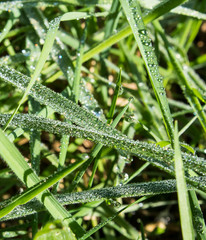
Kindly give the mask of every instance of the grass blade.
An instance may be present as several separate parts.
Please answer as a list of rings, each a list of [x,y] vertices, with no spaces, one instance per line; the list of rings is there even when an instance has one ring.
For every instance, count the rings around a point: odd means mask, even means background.
[[[0,128],[0,137],[1,155],[8,165],[20,180],[25,183],[28,187],[30,187],[38,183],[39,179],[32,169],[29,166],[15,146],[12,144],[4,134],[2,130]],[[51,214],[55,219],[60,219],[70,226],[72,230],[77,236],[81,236],[84,232],[82,228],[78,225],[72,217],[59,203],[49,191],[46,191],[46,195],[42,199],[43,194],[39,194],[37,197],[45,206]]]
[[[98,142],[105,145],[109,147],[113,147],[130,154],[138,156],[147,161],[153,164],[159,168],[173,175],[175,174],[174,167],[173,156],[174,158],[174,151],[171,149],[164,149],[157,145],[144,142],[136,141],[129,139],[123,135],[113,135],[103,131],[96,131],[92,129],[78,127],[74,125],[53,120],[49,119],[42,118],[32,115],[23,114],[19,114],[12,120],[12,125],[24,128],[24,129],[33,128],[45,130],[51,133],[59,134],[64,135],[66,134],[78,137],[89,139],[93,141]],[[204,175],[206,171],[205,160],[202,158],[197,157],[186,153],[182,153],[183,160],[188,169],[190,168],[198,174]],[[0,115],[0,122],[3,124],[11,115]],[[198,188],[206,192],[205,186],[198,184]],[[192,178],[187,178],[187,180],[191,180],[193,183],[197,182]]]
[[[184,171],[183,160],[182,162],[180,147],[178,139],[178,133],[177,122],[175,122],[175,136],[174,147],[175,153],[174,157],[175,165],[175,170],[177,185],[178,201],[180,216],[181,224],[183,239],[186,240],[192,240],[194,239],[194,235],[193,228],[191,211],[187,189]]]
[[[0,218],[1,218],[6,215],[10,212],[16,207],[18,206],[26,203],[35,197],[40,193],[47,189],[63,178],[69,174],[77,168],[82,165],[84,161],[80,161],[78,162],[73,164],[69,167],[56,173],[56,174],[48,178],[43,180],[35,185],[28,189],[23,193],[19,196],[18,196],[14,199],[11,200],[11,203],[10,203],[2,209],[0,211]]]
[[[172,142],[174,133],[173,125],[169,107],[167,100],[165,91],[162,80],[162,77],[159,72],[157,58],[156,58],[154,50],[152,46],[151,39],[149,38],[142,19],[139,5],[136,0],[132,1],[127,1],[121,0],[121,3],[126,16],[133,32],[134,36],[136,40],[146,67],[147,71],[148,72],[153,89],[161,110],[167,132],[169,137]]]
[[[164,194],[176,192],[176,181],[172,179],[168,180],[156,181],[152,182],[138,183],[127,184],[122,186],[110,187],[92,190],[89,190],[80,192],[68,193],[56,194],[55,196],[59,202],[63,205],[83,203],[109,199],[124,198],[132,197],[153,196],[160,194]],[[8,219],[17,218],[23,216],[29,215],[35,212],[35,211],[39,212],[40,211],[45,210],[43,206],[39,204],[37,200],[33,198],[33,200],[23,205],[19,206],[15,209],[9,214],[1,219],[2,222],[4,219]],[[189,184],[188,189],[194,189]],[[0,206],[1,206],[5,203],[3,202]]]
[[[206,132],[206,116],[200,103],[198,99],[193,92],[195,91],[192,89],[193,85],[189,80],[189,77],[188,77],[186,72],[183,69],[181,64],[177,58],[176,59],[175,53],[171,46],[169,44],[166,37],[165,38],[164,32],[161,26],[157,21],[155,24],[155,25],[162,38],[163,39],[167,49],[169,57],[170,57],[171,61],[176,72],[176,73],[181,81],[181,83],[180,85],[182,89],[185,94],[187,99],[194,111],[197,115],[200,122],[205,132]]]
[[[19,103],[17,107],[11,117],[6,124],[4,128],[5,131],[14,116],[17,112],[20,107],[25,100],[25,99],[38,77],[47,59],[49,54],[51,51],[54,41],[56,37],[60,22],[63,21],[67,21],[82,18],[87,18],[92,16],[91,14],[78,12],[77,13],[73,13],[69,12],[71,13],[67,13],[60,17],[58,17],[52,20],[49,24],[49,28],[47,32],[45,42],[40,56],[36,66],[34,72],[31,77],[30,81],[26,89],[25,90],[24,94]],[[98,13],[94,15],[97,16],[104,16],[108,13]]]

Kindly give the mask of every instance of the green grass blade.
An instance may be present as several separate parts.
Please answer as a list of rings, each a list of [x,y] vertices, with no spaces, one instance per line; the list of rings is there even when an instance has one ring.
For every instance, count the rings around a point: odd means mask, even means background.
[[[168,9],[168,13],[170,11],[173,13],[180,15],[186,16],[197,19],[202,20],[206,20],[206,14],[198,11],[194,9],[184,6],[179,6],[183,3],[188,1],[181,1],[177,2],[173,1],[162,1],[152,0],[154,1],[146,0],[141,0],[139,1],[141,5],[141,6],[152,11],[158,11],[156,10],[155,10],[159,4],[161,7],[161,4],[167,4],[169,5],[173,8]],[[171,6],[173,3],[174,5],[175,6]]]
[[[199,205],[197,197],[195,191],[189,191],[189,196],[191,207],[193,218],[193,223],[195,231],[196,231],[197,237],[198,240],[205,240],[206,238],[206,228],[204,218],[200,205]]]
[[[66,176],[72,172],[77,168],[82,165],[84,161],[83,160],[73,164],[69,167],[63,170],[58,172],[54,175],[48,178],[43,180],[30,188],[23,193],[19,196],[18,196],[14,199],[11,200],[11,203],[10,203],[2,209],[0,211],[0,218],[1,218],[6,215],[19,205],[25,204],[26,203],[35,197],[40,193],[47,189]]]
[[[60,17],[58,17],[52,20],[49,24],[49,28],[47,32],[46,37],[42,51],[36,66],[35,69],[34,73],[32,74],[31,79],[25,91],[23,96],[20,101],[17,107],[11,117],[6,124],[4,128],[5,131],[14,116],[24,101],[29,92],[37,79],[47,59],[49,54],[51,51],[54,41],[56,37],[60,22],[63,21],[67,21],[82,18],[87,18],[92,16],[91,14],[78,12],[76,13],[69,12]],[[94,15],[97,16],[104,16],[108,13],[98,13]]]
[[[92,190],[88,190],[80,192],[68,193],[56,194],[55,196],[59,202],[63,205],[73,204],[84,203],[102,200],[111,199],[132,197],[153,196],[161,194],[164,194],[176,192],[176,182],[173,178],[169,180],[166,180],[150,182],[137,183],[127,184],[122,186],[110,187]],[[36,211],[40,211],[45,210],[38,202],[35,198],[32,201],[27,203],[24,205],[19,206],[15,209],[9,214],[1,219],[1,221],[8,219],[17,218],[26,215],[30,215]],[[194,189],[189,184],[188,189]],[[0,206],[1,206],[5,203],[3,202]]]
[[[108,124],[110,124],[113,118],[114,113],[116,105],[116,103],[121,87],[121,69],[120,69],[118,77],[116,84],[115,91],[114,89],[114,94],[112,100],[111,106],[107,117],[108,120],[107,121]]]
[[[193,110],[197,115],[200,122],[205,132],[206,132],[206,116],[200,103],[198,99],[193,92],[194,90],[192,89],[193,85],[189,80],[189,77],[188,77],[186,72],[184,71],[182,66],[175,54],[175,52],[170,45],[167,39],[161,26],[157,21],[155,24],[155,25],[162,38],[163,39],[165,44],[172,64],[176,72],[176,73],[181,81],[181,83],[180,85],[185,93],[187,99],[193,109]]]
[[[116,43],[125,38],[131,34],[132,34],[132,30],[129,25],[123,29],[111,36],[107,39],[95,47],[89,50],[85,53],[83,58],[83,62],[85,62],[92,58],[95,55],[103,51],[111,46]],[[176,1],[178,0],[173,1],[169,0],[171,1],[165,1],[164,4],[161,3],[154,9],[155,13],[154,15],[153,10],[152,10],[148,13],[144,15],[143,16],[143,20],[145,24],[147,24],[152,21],[161,16],[167,13],[172,8],[168,8],[167,5],[168,4],[172,7],[174,8],[181,4],[181,3],[185,1]],[[162,13],[158,15],[158,11]],[[171,4],[171,2],[173,2],[176,4]],[[161,9],[161,11],[158,10]],[[165,8],[165,12],[164,10]]]
[[[0,145],[1,155],[8,165],[20,180],[25,183],[28,187],[30,187],[38,183],[39,182],[39,178],[29,166],[15,146],[12,144],[4,134],[2,130],[0,128]],[[43,203],[47,209],[55,219],[60,219],[62,220],[71,227],[73,232],[78,236],[81,236],[84,232],[82,228],[76,223],[72,217],[59,203],[49,191],[46,191],[46,195],[42,199],[43,194],[40,194],[36,197]]]
[[[78,103],[80,91],[80,82],[81,76],[80,76],[82,64],[82,61],[84,53],[84,48],[87,32],[87,26],[85,26],[84,32],[80,41],[79,50],[78,48],[77,54],[77,58],[75,68],[74,78],[73,87],[73,94],[74,102],[77,103]]]
[[[192,240],[194,239],[194,235],[193,228],[191,210],[189,200],[188,192],[185,178],[183,162],[182,160],[180,148],[178,137],[178,133],[177,122],[175,122],[175,136],[174,147],[175,153],[174,157],[175,165],[175,170],[177,185],[178,201],[180,216],[182,233],[183,237],[184,240]]]
[[[162,77],[159,72],[157,58],[156,58],[154,50],[152,46],[151,39],[149,38],[142,19],[141,17],[141,13],[139,5],[136,0],[131,2],[121,0],[121,3],[126,16],[133,32],[134,36],[136,40],[146,67],[147,71],[148,72],[153,89],[161,110],[167,132],[169,137],[172,142],[173,140],[173,136],[174,132],[172,120],[168,103],[165,91],[162,80]]]
[[[163,15],[173,9],[185,2],[188,0],[162,0],[164,1],[160,1],[159,4],[158,4],[152,8],[151,12],[149,13],[145,16],[146,20],[146,22],[151,22],[153,20],[158,18],[158,17]]]
[[[15,126],[21,127],[25,129],[32,128],[38,129],[45,130],[51,133],[59,134],[64,135],[66,134],[78,137],[89,139],[107,146],[116,148],[131,154],[138,156],[147,161],[155,165],[159,168],[174,175],[174,164],[173,160],[174,152],[172,149],[164,149],[160,147],[155,144],[151,144],[144,142],[136,141],[129,139],[125,136],[119,135],[111,135],[104,131],[95,131],[94,129],[82,128],[66,123],[49,119],[42,118],[32,115],[23,114],[19,114],[12,120],[12,125]],[[201,158],[191,155],[182,152],[183,159],[187,168],[191,168],[193,170],[198,174],[204,175],[206,171],[205,160]],[[0,115],[0,122],[3,124],[11,115]],[[198,188],[206,190],[204,186],[198,185]],[[189,179],[195,184],[195,180]]]
[[[1,33],[0,38],[0,42],[2,42],[2,41],[7,35],[12,27],[17,21],[17,20],[20,16],[20,13],[18,9],[14,9],[9,13],[10,15],[10,17],[5,26],[2,32]]]

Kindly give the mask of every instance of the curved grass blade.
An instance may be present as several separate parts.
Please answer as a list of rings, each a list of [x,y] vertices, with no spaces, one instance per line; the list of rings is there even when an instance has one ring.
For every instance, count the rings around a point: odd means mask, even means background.
[[[176,180],[178,197],[178,201],[180,216],[182,233],[183,237],[184,240],[193,240],[194,238],[194,234],[192,220],[191,208],[190,207],[188,192],[185,178],[183,162],[182,160],[180,148],[178,137],[178,131],[177,122],[175,122],[175,133],[174,144],[174,148],[175,154],[174,152],[175,170]]]
[[[163,84],[162,77],[159,72],[157,58],[156,58],[154,50],[152,46],[151,40],[148,35],[141,17],[141,13],[139,5],[136,0],[128,1],[120,0],[121,3],[126,16],[133,32],[134,36],[136,40],[146,67],[147,71],[148,72],[153,89],[161,110],[167,132],[169,137],[171,141],[173,141],[174,131],[172,119],[165,91]]]

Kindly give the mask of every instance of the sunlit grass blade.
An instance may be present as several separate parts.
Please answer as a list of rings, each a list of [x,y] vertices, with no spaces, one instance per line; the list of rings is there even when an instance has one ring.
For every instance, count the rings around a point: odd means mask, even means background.
[[[77,168],[82,165],[84,161],[83,160],[81,161],[77,161],[79,162],[73,164],[69,167],[65,169],[58,172],[52,176],[48,178],[43,180],[35,185],[28,189],[19,196],[18,196],[13,199],[11,199],[11,202],[6,206],[2,209],[0,211],[0,218],[1,218],[6,215],[19,205],[25,204],[26,203],[35,197],[40,193],[47,189],[66,176],[72,172]]]
[[[171,141],[173,141],[173,132],[174,132],[172,120],[168,103],[166,96],[165,89],[164,89],[162,77],[159,72],[157,59],[150,39],[144,25],[143,21],[141,17],[141,13],[139,5],[137,1],[135,0],[131,2],[122,0],[121,3],[126,16],[130,25],[139,48],[147,70],[149,75],[152,86],[161,110],[165,125],[168,132],[168,135]]]
[[[39,178],[29,166],[27,162],[25,161],[23,157],[14,145],[8,139],[4,134],[2,130],[0,128],[0,137],[1,155],[8,165],[20,180],[25,183],[28,187],[30,187],[38,183],[39,183]],[[71,226],[72,230],[77,236],[81,236],[84,232],[82,228],[75,221],[72,217],[59,203],[50,192],[46,190],[46,194],[47,195],[42,198],[43,194],[40,194],[36,197],[43,203],[47,209],[55,219],[60,219],[70,226]]]
[[[59,202],[63,205],[83,203],[91,202],[101,200],[133,197],[152,196],[176,192],[176,180],[166,180],[150,182],[140,183],[126,184],[122,186],[110,187],[92,190],[89,190],[80,192],[68,193],[56,194],[55,196]],[[27,203],[24,205],[19,206],[15,209],[9,214],[1,219],[2,222],[5,219],[9,219],[16,218],[32,214],[36,211],[38,212],[46,209],[38,203],[34,198],[32,201]],[[193,189],[193,186],[188,186],[188,189]]]
[[[183,3],[188,1],[179,1],[179,2],[178,6],[176,4],[178,3],[174,1],[167,1],[169,0],[164,1],[154,0],[153,1],[149,0],[141,0],[139,1],[141,5],[142,6],[147,9],[154,11],[153,9],[157,8],[158,5],[163,4],[167,4],[171,6],[173,3],[175,6],[172,6],[172,8],[168,9],[168,11],[171,10],[171,12],[177,14],[194,18],[201,20],[206,20],[206,14],[190,8],[185,6],[179,6]],[[174,7],[176,6],[178,7]]]
[[[183,237],[184,240],[192,240],[194,239],[194,235],[193,228],[191,210],[189,200],[188,192],[186,184],[185,176],[184,171],[184,167],[181,155],[180,147],[178,137],[178,131],[177,122],[175,122],[175,132],[174,147],[175,155],[174,153],[175,168],[175,172],[177,185],[178,201],[180,217],[182,233]]]
[[[129,139],[125,136],[117,135],[112,135],[104,131],[96,131],[92,129],[78,127],[74,125],[53,120],[49,119],[42,118],[32,115],[23,114],[19,114],[12,120],[12,126],[16,126],[21,127],[25,129],[32,128],[38,129],[45,130],[51,133],[59,134],[64,135],[66,134],[74,136],[88,139],[102,144],[107,146],[116,148],[127,153],[138,156],[143,159],[151,163],[161,169],[173,175],[175,174],[174,169],[174,164],[173,160],[174,152],[172,149],[164,149],[160,147],[155,144],[151,144],[143,142],[136,140],[136,141]],[[194,171],[199,174],[204,175],[206,171],[205,160],[201,158],[191,155],[182,152],[182,156],[186,166]],[[3,124],[11,115],[0,115],[0,122]],[[198,186],[199,189],[203,189],[205,192],[205,186],[199,185]],[[195,180],[191,178],[187,178],[190,182],[195,183]]]

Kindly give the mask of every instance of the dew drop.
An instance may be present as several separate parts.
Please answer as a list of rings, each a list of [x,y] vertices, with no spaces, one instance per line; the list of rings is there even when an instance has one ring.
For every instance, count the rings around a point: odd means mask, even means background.
[[[137,31],[139,32],[139,34],[143,35],[147,35],[147,33],[146,29],[141,29]]]
[[[43,41],[45,40],[41,38],[39,41],[40,44],[43,45],[45,41]]]
[[[26,49],[23,49],[22,52],[23,55],[27,57],[30,55],[30,50]]]

